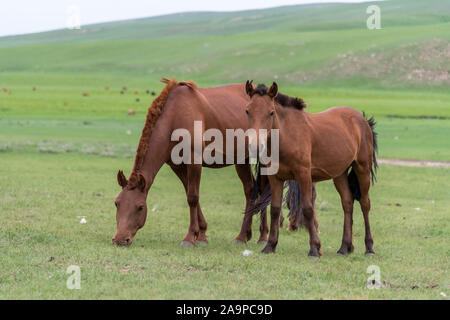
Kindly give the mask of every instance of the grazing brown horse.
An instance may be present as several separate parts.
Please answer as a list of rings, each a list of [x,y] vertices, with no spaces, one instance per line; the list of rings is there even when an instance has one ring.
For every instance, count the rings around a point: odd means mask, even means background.
[[[302,197],[302,209],[310,237],[310,247],[309,256],[317,257],[321,255],[321,245],[314,219],[312,183],[332,179],[341,199],[344,215],[344,228],[341,248],[337,254],[345,254],[353,252],[352,233],[352,220],[354,199],[359,200],[364,217],[366,254],[374,254],[372,237],[370,229],[369,218],[370,203],[369,192],[371,177],[373,182],[377,166],[375,154],[377,150],[376,135],[373,129],[375,123],[372,117],[368,120],[356,110],[348,107],[335,107],[320,113],[310,114],[303,110],[306,106],[302,99],[294,98],[278,93],[278,87],[275,82],[269,89],[264,85],[254,86],[252,82],[247,81],[246,90],[251,99],[246,111],[250,129],[279,129],[279,168],[276,174],[268,176],[272,194],[271,207],[271,223],[269,240],[262,252],[267,253],[274,252],[278,241],[278,222],[282,200],[283,185],[284,181],[294,179],[299,183]],[[267,141],[263,141],[266,145],[272,143],[269,131]]]
[[[130,245],[138,230],[144,226],[147,214],[146,199],[155,177],[163,164],[168,164],[181,181],[185,189],[190,210],[190,223],[187,234],[182,242],[182,246],[192,246],[196,243],[207,243],[206,231],[207,224],[199,204],[199,189],[202,167],[220,168],[228,166],[224,160],[222,164],[176,164],[171,161],[171,151],[178,142],[171,139],[172,134],[175,129],[185,128],[190,132],[193,140],[194,121],[203,121],[203,132],[211,127],[217,129],[225,136],[226,129],[247,129],[247,120],[243,115],[250,98],[246,94],[244,85],[237,84],[211,88],[199,88],[192,82],[178,82],[174,80],[162,79],[166,86],[150,106],[140,140],[132,171],[128,180],[121,170],[117,173],[117,180],[122,190],[115,200],[117,225],[113,243],[121,245]],[[252,204],[252,191],[255,185],[250,163],[235,164],[237,173],[243,185],[246,201],[246,208]],[[240,233],[236,240],[246,242],[251,239],[251,218],[245,217]],[[265,208],[261,213],[261,222],[259,242],[265,244],[267,240],[268,228]],[[208,144],[203,143],[203,149]]]

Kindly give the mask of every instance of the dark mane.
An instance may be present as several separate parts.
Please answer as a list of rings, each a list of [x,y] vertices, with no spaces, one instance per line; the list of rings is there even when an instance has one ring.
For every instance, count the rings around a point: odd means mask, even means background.
[[[295,97],[290,97],[279,92],[275,99],[276,102],[285,107],[292,107],[296,109],[301,110],[305,109],[307,106],[303,99]],[[254,94],[258,94],[261,96],[263,96],[267,94],[268,90],[267,86],[264,84],[260,84],[254,89]]]
[[[160,81],[166,84],[166,85],[161,92],[158,97],[155,98],[148,110],[145,124],[142,132],[137,150],[133,168],[128,181],[128,188],[132,189],[136,187],[138,183],[138,174],[143,166],[149,143],[151,134],[156,123],[163,111],[164,106],[172,89],[178,85],[182,85],[187,86],[193,89],[197,87],[195,83],[191,81],[185,82],[178,82],[175,77],[171,80],[164,78]]]

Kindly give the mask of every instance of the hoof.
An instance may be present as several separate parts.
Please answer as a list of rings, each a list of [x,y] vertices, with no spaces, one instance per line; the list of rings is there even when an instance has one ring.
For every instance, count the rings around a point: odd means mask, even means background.
[[[260,252],[266,254],[275,253],[275,249],[268,245],[266,245],[266,247]]]
[[[311,260],[315,260],[320,259],[320,255],[318,256],[312,255],[308,255],[308,256]]]
[[[208,245],[208,241],[204,240],[197,240],[196,242],[196,246],[197,244],[202,246],[206,246]]]
[[[263,240],[260,240],[256,243],[259,245],[265,245],[263,246],[267,245],[267,241]]]
[[[340,249],[337,252],[338,255],[347,255],[353,253],[354,249],[354,247],[351,243],[350,245],[342,244]]]
[[[371,251],[373,252],[365,252],[365,255],[368,256],[374,256],[375,254],[375,252]]]
[[[233,243],[236,245],[244,245],[247,243],[244,241],[239,239],[235,239]]]
[[[188,247],[192,248],[195,247],[194,243],[193,243],[189,241],[182,241],[181,243],[181,247]]]

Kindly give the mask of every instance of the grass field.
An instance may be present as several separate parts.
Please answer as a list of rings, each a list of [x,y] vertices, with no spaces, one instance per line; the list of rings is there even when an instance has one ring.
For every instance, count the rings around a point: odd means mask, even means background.
[[[194,80],[202,87],[253,79],[257,82],[278,80],[281,92],[303,97],[308,104],[308,112],[318,112],[336,105],[350,106],[376,117],[380,151],[379,157],[390,158],[450,161],[450,81],[443,72],[450,69],[450,6],[442,1],[401,1],[378,3],[383,11],[382,30],[368,31],[365,27],[365,4],[304,6],[234,13],[195,13],[83,27],[82,31],[59,31],[0,39],[0,299],[364,299],[446,299],[441,293],[450,296],[450,176],[448,168],[411,168],[383,165],[379,169],[378,182],[371,190],[372,207],[371,220],[376,256],[364,256],[364,232],[362,214],[357,206],[354,216],[354,254],[343,258],[336,255],[342,238],[343,214],[338,195],[330,181],[318,184],[318,212],[324,256],[319,260],[308,259],[308,235],[303,229],[295,234],[282,230],[276,255],[262,255],[254,239],[245,247],[232,244],[240,228],[244,203],[242,188],[233,168],[218,170],[204,169],[199,201],[209,225],[209,246],[183,250],[179,245],[188,228],[189,216],[184,190],[175,175],[164,166],[148,196],[149,215],[147,222],[130,248],[113,247],[110,242],[115,230],[114,198],[120,190],[116,182],[117,169],[129,174],[151,96],[145,90],[160,92],[159,77],[176,75],[180,80]],[[378,290],[366,289],[367,269],[370,265],[379,265],[384,286]],[[81,269],[81,290],[66,289],[66,268],[77,264]],[[256,252],[247,258],[242,255],[244,248]],[[86,216],[87,224],[80,224],[80,216]],[[135,116],[126,115],[129,109],[137,111]],[[252,234],[258,235],[256,222]],[[120,95],[123,85],[129,89]]]
[[[379,172],[379,182],[372,190],[373,207],[371,214],[376,256],[364,256],[364,234],[362,214],[358,208],[354,216],[354,235],[355,253],[347,257],[336,256],[342,234],[343,215],[338,196],[330,182],[318,185],[318,211],[324,256],[319,261],[308,259],[308,237],[305,231],[295,233],[281,232],[277,254],[263,255],[254,240],[245,247],[233,245],[232,241],[239,231],[242,216],[243,200],[240,184],[232,168],[221,170],[205,170],[202,182],[201,201],[209,226],[209,246],[183,250],[179,245],[188,227],[187,206],[182,186],[167,168],[160,173],[148,199],[149,208],[157,207],[156,212],[150,212],[146,227],[139,232],[131,248],[119,248],[111,245],[110,240],[115,230],[113,199],[119,190],[113,173],[119,168],[129,168],[131,160],[105,158],[75,153],[54,155],[31,152],[8,152],[0,157],[2,226],[0,239],[2,268],[0,280],[1,298],[65,299],[71,298],[176,299],[232,298],[237,299],[306,299],[330,298],[440,299],[440,292],[449,292],[449,210],[450,204],[448,171],[440,169],[409,168],[382,166]],[[379,265],[382,280],[391,284],[378,290],[370,290],[365,287],[368,265]],[[67,290],[65,269],[70,265],[81,266],[81,290]],[[252,256],[242,257],[245,248],[256,252]],[[87,216],[87,224],[81,225],[79,216]]]

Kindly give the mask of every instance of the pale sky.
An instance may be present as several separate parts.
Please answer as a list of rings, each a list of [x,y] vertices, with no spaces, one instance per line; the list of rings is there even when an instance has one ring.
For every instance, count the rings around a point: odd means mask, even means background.
[[[286,5],[312,3],[347,2],[364,2],[362,0],[238,0],[143,0],[7,0],[2,2],[0,6],[0,36],[38,32],[65,28],[71,12],[69,8],[73,6],[79,8],[81,26],[89,24],[154,16],[166,14],[190,11],[233,11],[251,9],[256,9]]]

